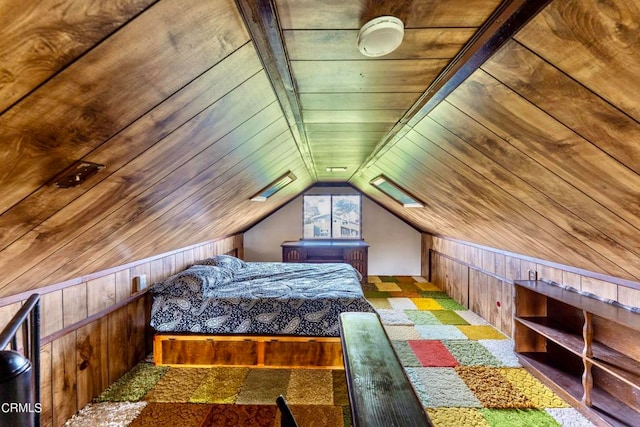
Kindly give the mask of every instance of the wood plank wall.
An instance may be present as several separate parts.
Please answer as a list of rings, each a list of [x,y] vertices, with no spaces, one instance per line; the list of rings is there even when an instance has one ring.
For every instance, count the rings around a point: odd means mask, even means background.
[[[529,274],[537,274],[537,278],[571,286],[578,289],[631,306],[640,307],[640,284],[627,282],[628,281],[566,266],[562,266],[542,260],[446,238],[424,234],[423,239],[424,252],[430,252],[430,257],[423,257],[423,274],[430,274],[431,281],[457,301],[485,319],[508,336],[512,336],[513,298],[513,280],[529,279]]]
[[[149,285],[186,268],[195,261],[219,254],[234,252],[243,257],[243,238],[242,233],[170,252],[80,278],[62,283],[38,289],[41,296],[41,381],[42,426],[61,426],[75,413],[146,356],[151,349],[151,335],[148,326],[150,318],[150,297],[144,292],[136,293],[132,283],[134,277],[145,274]],[[30,293],[24,293],[0,299],[0,326],[4,327]]]

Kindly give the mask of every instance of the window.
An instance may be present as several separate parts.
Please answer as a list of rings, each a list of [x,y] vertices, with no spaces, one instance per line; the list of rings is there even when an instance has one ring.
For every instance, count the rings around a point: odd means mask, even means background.
[[[303,238],[308,239],[336,238],[355,239],[361,238],[361,195],[303,195]]]

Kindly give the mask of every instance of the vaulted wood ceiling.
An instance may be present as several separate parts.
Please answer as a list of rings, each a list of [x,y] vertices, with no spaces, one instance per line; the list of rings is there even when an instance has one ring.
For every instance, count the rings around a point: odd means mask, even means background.
[[[532,11],[541,2],[484,0],[345,1],[285,0],[129,0],[115,1],[27,0],[20,3],[0,0],[0,261],[0,296],[13,294],[216,237],[242,231],[316,182],[345,181],[421,230],[636,281],[640,278],[640,165],[640,79],[640,5],[634,0],[554,0],[512,36],[507,18]],[[369,19],[387,13],[405,20],[405,41],[395,53],[376,59],[361,56],[355,45],[358,29]],[[424,209],[403,209],[368,183],[383,173],[425,202]],[[75,188],[56,188],[55,181],[79,161],[100,163],[106,167]],[[249,202],[249,197],[289,170],[298,179],[263,204]],[[502,40],[504,45],[486,61],[474,64]],[[345,173],[326,173],[327,166],[347,166]]]

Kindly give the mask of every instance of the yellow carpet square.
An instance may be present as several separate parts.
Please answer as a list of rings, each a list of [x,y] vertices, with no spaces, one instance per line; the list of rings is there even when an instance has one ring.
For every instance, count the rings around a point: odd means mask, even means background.
[[[420,290],[427,291],[442,291],[437,286],[429,282],[418,282],[415,284]]]
[[[153,402],[188,402],[191,395],[199,386],[201,382],[205,379],[209,371],[206,369],[197,369],[170,369],[144,397],[142,400]]]
[[[399,291],[403,290],[398,286],[398,284],[391,282],[376,282],[375,285],[379,291]]]
[[[367,282],[370,283],[378,283],[382,281],[378,276],[367,276]]]
[[[209,368],[209,374],[202,382],[192,395],[189,401],[193,403],[234,403],[237,397],[241,387],[249,371],[249,368]]]
[[[296,404],[333,405],[333,378],[331,370],[309,369],[295,369],[291,371],[286,397],[288,404]]]
[[[430,298],[411,298],[412,302],[417,306],[418,310],[441,310],[445,309],[434,299]]]
[[[471,340],[489,340],[508,339],[506,336],[492,326],[488,325],[455,325],[459,330]]]
[[[387,298],[368,298],[367,301],[376,309],[392,309],[392,307]]]
[[[534,407],[542,409],[547,408],[564,408],[571,407],[567,404],[550,389],[523,368],[501,368],[500,373],[506,377],[509,382],[513,385],[533,403]]]
[[[435,427],[457,427],[464,426],[485,427],[489,427],[489,425],[478,409],[474,408],[427,408],[427,413],[434,426]]]
[[[419,276],[412,276],[413,279],[417,282],[428,282],[425,277]]]

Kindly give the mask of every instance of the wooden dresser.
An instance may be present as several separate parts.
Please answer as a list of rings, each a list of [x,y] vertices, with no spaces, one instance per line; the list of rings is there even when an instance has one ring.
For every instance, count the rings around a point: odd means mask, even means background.
[[[320,239],[316,240],[308,240],[288,241],[282,242],[282,262],[299,262],[318,263],[341,262],[352,265],[363,277],[363,283],[367,281],[368,267],[368,249],[369,245],[362,240],[353,240],[337,239],[333,240]]]
[[[627,426],[640,425],[640,313],[635,313],[622,307],[542,281],[516,281],[514,332],[515,349],[522,364],[573,404],[598,425]]]

